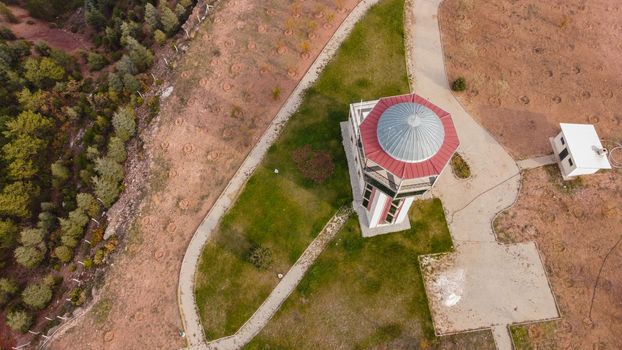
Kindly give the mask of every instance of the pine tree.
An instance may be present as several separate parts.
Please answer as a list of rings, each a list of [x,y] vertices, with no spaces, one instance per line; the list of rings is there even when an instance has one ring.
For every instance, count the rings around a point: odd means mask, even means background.
[[[124,76],[123,74],[123,79],[124,91],[129,95],[133,94],[137,91],[140,90],[140,84],[136,78],[133,75],[129,74],[125,74]]]
[[[119,75],[115,73],[109,73],[108,76],[108,86],[109,94],[111,94],[120,95],[123,91],[123,83]]]
[[[54,250],[56,257],[64,263],[70,262],[73,257],[73,250],[66,246],[62,245],[57,247]]]
[[[43,260],[45,256],[46,248],[43,242],[36,246],[20,246],[15,249],[14,255],[16,262],[23,266],[27,268],[33,268],[40,264]]]
[[[152,31],[158,28],[159,24],[158,14],[158,10],[150,3],[145,4],[145,12],[144,19],[146,24],[150,30],[151,31]]]
[[[3,188],[2,192],[0,192],[0,215],[17,217],[25,219],[31,216],[30,206],[32,198],[38,197],[39,193],[39,188],[32,184],[31,183],[18,181],[8,185]]]
[[[124,173],[123,166],[118,163],[113,159],[108,157],[103,157],[95,160],[95,171],[103,178],[109,179],[115,182],[119,182],[123,179]]]
[[[158,29],[154,31],[154,40],[161,46],[166,42],[166,38],[167,38],[165,33]]]
[[[98,71],[104,68],[108,63],[108,62],[104,56],[95,52],[89,52],[87,56],[87,65],[90,71]]]
[[[55,161],[57,162],[52,163],[50,167],[52,176],[56,179],[61,183],[65,181],[70,177],[70,173],[68,168],[64,166],[62,161],[60,160]]]
[[[186,8],[182,5],[179,3],[177,3],[176,8],[175,6],[174,12],[178,19],[182,19],[185,16],[186,12]]]
[[[103,202],[105,207],[108,208],[115,202],[118,197],[120,193],[120,189],[118,183],[109,179],[97,176],[92,178],[93,183],[97,197]]]
[[[3,306],[10,301],[11,297],[16,293],[18,289],[17,284],[13,280],[6,278],[0,278],[0,306]]]
[[[13,247],[15,244],[18,231],[18,227],[12,221],[8,220],[0,220],[0,252],[5,249]]]
[[[22,293],[22,298],[23,302],[31,308],[36,310],[40,310],[44,308],[48,305],[52,298],[52,291],[50,287],[42,283],[29,284]]]
[[[137,67],[134,63],[130,58],[129,56],[125,55],[123,55],[120,60],[116,63],[115,67],[117,71],[120,76],[127,74],[134,74],[138,73],[138,71]]]
[[[187,9],[191,6],[192,6],[193,2],[192,0],[180,0],[178,3],[183,6],[183,7]]]
[[[130,139],[134,134],[136,130],[136,124],[134,111],[130,107],[126,107],[120,109],[113,115],[112,122],[116,136],[120,138],[124,142]]]
[[[121,163],[125,161],[127,157],[127,152],[123,140],[116,136],[112,136],[109,141],[108,145],[107,156],[117,162]]]
[[[20,234],[19,242],[24,246],[36,246],[43,242],[45,234],[43,230],[35,228],[24,229]]]
[[[178,19],[174,12],[167,6],[166,6],[165,2],[161,2],[160,11],[161,22],[165,33],[166,33],[170,36],[178,29],[179,23]]]
[[[13,330],[17,332],[25,333],[32,324],[33,318],[31,314],[24,310],[12,310],[7,313],[6,318],[6,324]]]
[[[55,82],[63,80],[66,72],[65,72],[64,68],[57,64],[55,61],[48,57],[45,57],[40,59],[32,58],[27,59],[24,65],[25,71],[24,76],[37,87],[44,88],[54,86]]]
[[[132,37],[128,37],[126,41],[126,46],[128,50],[129,57],[134,64],[138,70],[140,72],[144,71],[152,65],[154,58],[152,53],[135,39]]]

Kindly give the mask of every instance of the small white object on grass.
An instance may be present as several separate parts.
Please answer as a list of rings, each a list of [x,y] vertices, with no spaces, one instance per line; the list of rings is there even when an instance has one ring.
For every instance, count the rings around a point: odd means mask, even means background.
[[[276,167],[274,170],[275,175],[276,174],[280,173],[279,172],[279,171]]]
[[[277,276],[280,280],[281,279],[285,276],[281,273],[278,273]]]

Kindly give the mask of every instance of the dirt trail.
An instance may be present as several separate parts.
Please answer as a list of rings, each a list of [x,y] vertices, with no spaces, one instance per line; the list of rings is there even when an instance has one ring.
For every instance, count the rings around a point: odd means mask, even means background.
[[[622,4],[617,0],[603,0],[595,1],[573,0],[545,2],[535,0],[517,1],[501,1],[446,0],[439,13],[443,32],[443,41],[449,78],[465,77],[469,89],[458,98],[486,129],[518,159],[551,153],[548,137],[557,133],[560,122],[593,123],[602,137],[622,139],[622,59],[622,25],[619,20],[622,15]]]
[[[233,0],[219,4],[203,24],[186,55],[177,66],[174,81],[163,83],[163,87],[174,86],[173,94],[162,102],[160,115],[141,136],[144,141],[144,161],[149,162],[149,176],[140,178],[129,174],[128,192],[147,187],[147,194],[142,200],[139,219],[126,234],[127,245],[124,252],[118,256],[106,279],[100,300],[93,310],[51,346],[55,349],[166,349],[183,347],[186,341],[178,335],[181,325],[177,303],[177,281],[180,264],[190,237],[245,156],[337,27],[339,23],[356,4],[355,0],[343,1],[343,9],[335,8],[335,1],[326,0],[304,1],[272,1],[267,8],[260,2],[245,0]]]

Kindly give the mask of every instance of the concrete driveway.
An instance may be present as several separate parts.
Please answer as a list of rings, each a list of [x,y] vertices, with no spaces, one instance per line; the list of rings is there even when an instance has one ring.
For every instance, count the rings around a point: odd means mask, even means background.
[[[407,50],[409,72],[413,91],[429,100],[452,114],[461,143],[458,151],[471,167],[472,177],[465,180],[457,179],[448,168],[441,176],[435,185],[434,194],[442,199],[456,251],[450,254],[423,256],[420,260],[436,333],[442,335],[491,327],[498,349],[511,349],[511,339],[507,329],[508,324],[557,318],[559,313],[536,247],[534,243],[503,245],[497,242],[491,224],[497,213],[512,205],[517,198],[520,182],[520,172],[516,163],[499,143],[468,114],[451,93],[445,71],[443,53],[437,16],[441,0],[407,0],[406,16]]]

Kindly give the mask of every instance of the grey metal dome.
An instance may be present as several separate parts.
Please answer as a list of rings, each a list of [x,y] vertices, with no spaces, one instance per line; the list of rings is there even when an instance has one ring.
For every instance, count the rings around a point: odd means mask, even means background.
[[[379,119],[377,127],[377,135],[379,143],[383,150],[392,157],[401,161],[414,163],[424,161],[435,155],[439,150],[444,142],[445,134],[443,125],[439,117],[430,109],[420,104],[411,102],[394,104],[383,112]]]

